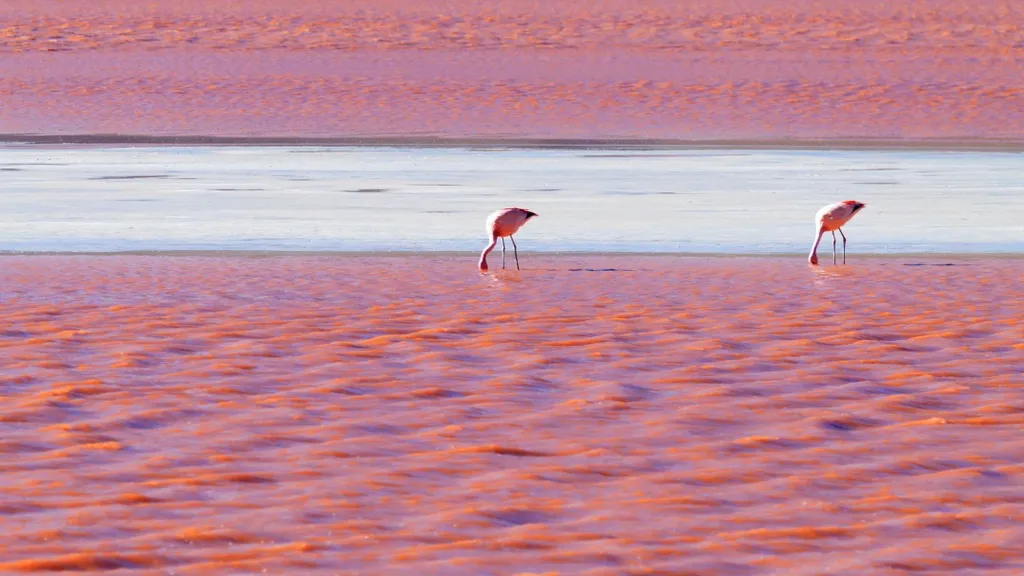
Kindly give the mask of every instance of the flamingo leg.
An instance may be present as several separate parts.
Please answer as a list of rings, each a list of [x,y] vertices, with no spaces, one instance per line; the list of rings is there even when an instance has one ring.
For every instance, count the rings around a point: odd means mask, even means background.
[[[846,248],[847,240],[844,233],[842,231],[840,227],[839,230],[841,237],[842,235],[843,243],[843,263],[845,266],[846,262]]]
[[[505,254],[506,246],[504,241],[504,237],[501,238],[502,242],[502,269],[505,269]]]
[[[517,266],[517,270],[520,270],[517,252],[517,248],[516,244],[512,235],[509,236],[509,237],[513,244],[514,248],[514,253]]]
[[[833,263],[835,266],[836,262],[836,240],[835,233],[836,232],[832,231],[832,236],[833,242],[832,240],[833,254]]]

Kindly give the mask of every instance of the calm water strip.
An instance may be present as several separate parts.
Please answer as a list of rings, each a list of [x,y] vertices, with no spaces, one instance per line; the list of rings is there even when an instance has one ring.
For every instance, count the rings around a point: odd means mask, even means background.
[[[834,200],[858,199],[869,207],[846,227],[851,253],[1003,253],[1024,251],[1024,194],[1020,182],[1024,155],[1008,152],[733,150],[657,150],[645,151],[431,148],[279,147],[74,147],[10,146],[0,149],[0,251],[227,250],[398,251],[477,251],[484,243],[483,219],[495,208],[512,205],[527,207],[541,214],[516,236],[523,251],[595,251],[730,253],[805,253],[812,241],[814,211]]]

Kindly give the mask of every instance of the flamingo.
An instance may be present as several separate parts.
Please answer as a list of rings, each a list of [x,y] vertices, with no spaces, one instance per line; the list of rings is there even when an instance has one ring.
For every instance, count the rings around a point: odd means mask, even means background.
[[[843,264],[846,265],[846,248],[847,240],[841,229],[858,211],[865,207],[863,203],[852,200],[847,200],[825,206],[818,211],[815,216],[817,231],[817,236],[809,255],[809,263],[816,266],[818,262],[816,251],[824,233],[828,231],[832,232],[833,258],[833,264],[836,265],[836,244],[835,231],[838,230],[843,240]]]
[[[488,270],[486,259],[487,255],[495,248],[498,238],[502,238],[502,268],[505,269],[505,246],[504,237],[508,236],[512,240],[518,271],[519,267],[517,248],[512,235],[518,231],[530,218],[538,216],[534,212],[521,208],[511,207],[498,210],[489,215],[486,221],[486,230],[491,243],[482,251],[479,262],[479,270],[484,271]]]

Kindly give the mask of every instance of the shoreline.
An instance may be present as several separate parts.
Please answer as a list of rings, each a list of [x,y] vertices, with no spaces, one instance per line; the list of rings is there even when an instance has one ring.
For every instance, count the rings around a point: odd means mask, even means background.
[[[479,257],[479,251],[335,251],[245,250],[218,250],[198,249],[194,250],[146,250],[100,251],[0,251],[0,257],[35,256],[107,257],[112,256],[198,257],[207,258],[277,258],[300,257],[361,258],[450,258]],[[530,256],[548,258],[566,258],[590,256],[621,258],[652,257],[664,258],[745,259],[807,259],[807,253],[749,253],[701,252],[619,252],[597,251],[557,252],[531,251]],[[927,259],[946,259],[953,258],[975,260],[996,259],[1015,259],[1024,258],[1024,252],[941,253],[937,252],[908,252],[904,253],[857,253],[856,259],[881,259],[890,260],[904,258]]]
[[[570,138],[495,137],[487,136],[344,136],[332,137],[191,135],[172,136],[131,134],[35,134],[13,133],[0,135],[0,148],[18,146],[121,146],[204,147],[233,146],[264,147],[416,148],[558,149],[571,150],[815,150],[879,151],[994,152],[1024,153],[1024,139],[974,138],[896,139],[886,138],[854,137],[819,139],[806,138],[792,139],[655,139],[626,137]]]

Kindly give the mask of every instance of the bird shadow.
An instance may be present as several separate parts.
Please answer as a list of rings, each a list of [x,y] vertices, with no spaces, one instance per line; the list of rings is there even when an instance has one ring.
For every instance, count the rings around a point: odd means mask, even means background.
[[[834,266],[830,264],[829,266],[810,266],[815,276],[820,279],[839,278],[846,277],[855,274],[855,269],[845,265],[839,264]]]
[[[518,275],[522,273],[539,272],[594,272],[598,273],[619,272],[630,272],[637,271],[637,269],[613,268],[571,268],[567,269],[559,268],[534,268],[528,269],[524,268],[519,270],[511,269],[499,269],[480,273],[496,277],[520,279]]]
[[[498,268],[497,270],[479,271],[480,276],[488,280],[492,283],[498,284],[502,284],[506,282],[521,282],[525,280],[521,274],[522,271],[513,269],[511,270]]]
[[[637,269],[611,268],[567,268],[569,269],[561,268],[539,268],[537,269],[531,269],[531,271],[560,272],[628,272],[637,271]]]

